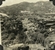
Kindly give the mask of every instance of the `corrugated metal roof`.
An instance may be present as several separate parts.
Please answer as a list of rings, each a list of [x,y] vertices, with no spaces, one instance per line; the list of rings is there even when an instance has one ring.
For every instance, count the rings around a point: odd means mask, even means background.
[[[45,25],[51,25],[51,26],[55,24],[55,23],[48,23]]]
[[[54,13],[44,13],[47,15],[55,15],[55,11]]]

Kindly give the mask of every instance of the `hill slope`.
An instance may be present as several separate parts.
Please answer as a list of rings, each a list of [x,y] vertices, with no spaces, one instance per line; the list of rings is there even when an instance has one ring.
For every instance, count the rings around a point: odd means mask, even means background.
[[[0,12],[4,12],[4,13],[13,15],[17,15],[21,12],[19,11],[26,11],[24,10],[29,11],[39,13],[40,13],[53,12],[55,12],[55,7],[51,4],[53,3],[47,2],[39,1],[41,2],[32,3],[24,2],[17,4],[13,5],[0,8]]]
[[[15,44],[16,42],[19,43],[19,42],[28,42],[28,43],[42,43],[43,44],[43,42],[48,35],[49,34],[49,31],[45,30],[45,28],[43,28],[43,25],[39,23],[38,23],[38,18],[28,18],[28,17],[39,17],[39,18],[45,18],[45,19],[47,18],[49,19],[48,16],[46,16],[45,15],[41,17],[40,15],[39,16],[36,15],[37,13],[42,15],[41,13],[49,13],[49,12],[55,12],[55,7],[50,2],[42,2],[41,0],[40,2],[36,2],[36,3],[21,2],[23,3],[15,4],[16,5],[6,6],[6,7],[2,7],[2,8],[0,8],[0,12],[8,14],[8,16],[10,16],[10,18],[3,18],[5,22],[2,24],[2,34],[3,36],[2,36],[3,40],[7,40],[7,41],[4,41],[4,43],[10,42],[9,43],[11,42],[13,43],[12,40],[14,41]],[[26,28],[27,29],[26,31],[28,32],[25,32],[24,29]],[[34,13],[32,15],[29,14]],[[29,21],[25,23],[25,21]],[[24,22],[22,22],[22,19]],[[21,11],[23,12],[21,13]],[[50,17],[51,18],[52,16]],[[42,21],[39,21],[42,22]],[[22,23],[25,23],[25,24]],[[45,18],[45,17],[47,17]],[[21,18],[19,19],[19,18]],[[24,27],[23,26],[24,25]],[[25,26],[27,26],[25,27]],[[10,28],[8,29],[8,28]],[[40,29],[40,28],[42,28]],[[22,15],[21,14],[22,14]],[[45,16],[45,17],[44,17]],[[26,18],[27,18],[27,19]],[[27,34],[28,33],[28,34]],[[27,38],[28,38],[28,39]],[[30,39],[31,39],[31,40]],[[11,40],[11,41],[10,41]]]

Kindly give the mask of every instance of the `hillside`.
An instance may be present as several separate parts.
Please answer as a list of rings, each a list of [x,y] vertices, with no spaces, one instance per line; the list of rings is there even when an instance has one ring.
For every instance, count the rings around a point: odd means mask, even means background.
[[[14,43],[29,43],[27,44],[33,43],[31,44],[37,43],[38,44],[39,43],[43,45],[44,47],[45,43],[44,45],[45,39],[51,34],[49,33],[53,34],[52,33],[49,29],[50,28],[46,29],[44,26],[45,22],[43,21],[46,19],[50,20],[53,19],[55,20],[55,17],[54,19],[52,15],[42,15],[45,13],[55,12],[55,7],[51,4],[53,3],[47,2],[39,1],[41,2],[32,3],[24,2],[17,4],[9,6],[3,7],[0,8],[0,13],[4,13],[8,15],[9,17],[8,18],[4,17],[3,18],[4,23],[3,21],[2,25],[2,40],[4,41],[3,44],[5,45],[9,45],[11,42],[11,44]],[[44,20],[41,19],[43,18]],[[40,18],[41,20],[39,20]]]
[[[29,11],[35,13],[44,13],[49,12],[47,13],[51,12],[55,12],[55,8],[52,4],[51,2],[47,2],[46,0],[46,2],[40,1],[41,2],[32,3],[24,2],[17,4],[13,5],[0,8],[0,12],[3,12],[7,14],[14,15],[19,15],[21,11],[26,11],[24,10]]]

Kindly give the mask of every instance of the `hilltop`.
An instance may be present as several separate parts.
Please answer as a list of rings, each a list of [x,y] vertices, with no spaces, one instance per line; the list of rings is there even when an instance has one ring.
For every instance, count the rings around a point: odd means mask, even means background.
[[[40,13],[38,14],[43,13],[55,12],[55,7],[51,2],[45,1],[47,2],[41,1],[39,2],[33,3],[23,2],[18,4],[10,5],[12,6],[7,6],[0,8],[0,12],[1,12],[12,15],[19,15],[21,11],[26,11],[24,10],[29,11],[35,13]]]

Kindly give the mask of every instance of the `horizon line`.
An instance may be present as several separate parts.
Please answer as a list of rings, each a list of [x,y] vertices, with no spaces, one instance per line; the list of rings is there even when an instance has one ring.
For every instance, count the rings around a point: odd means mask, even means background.
[[[23,2],[16,3],[9,5],[1,5],[0,7],[12,6],[12,5],[19,4],[24,2],[31,3],[43,2],[50,2],[48,1],[38,1],[34,2],[22,1]]]

